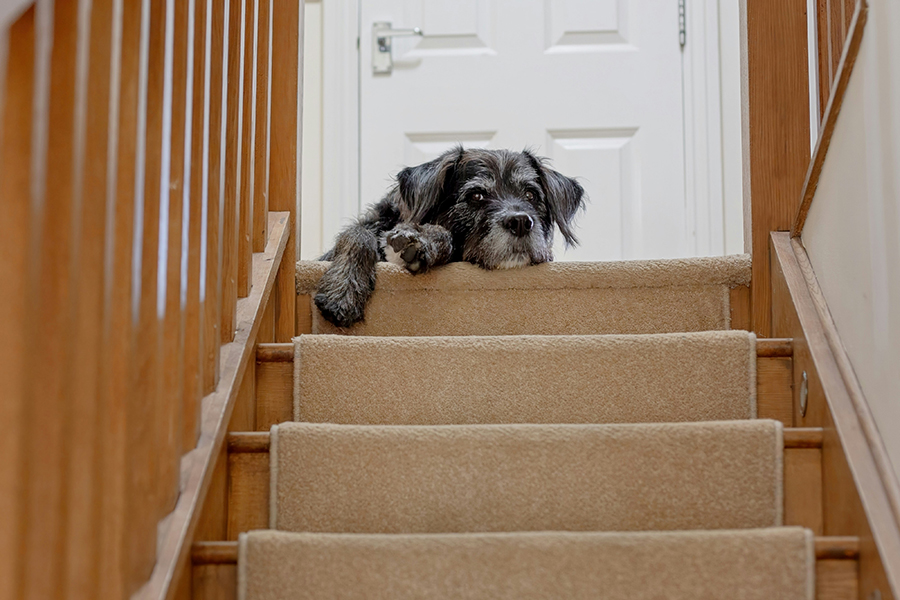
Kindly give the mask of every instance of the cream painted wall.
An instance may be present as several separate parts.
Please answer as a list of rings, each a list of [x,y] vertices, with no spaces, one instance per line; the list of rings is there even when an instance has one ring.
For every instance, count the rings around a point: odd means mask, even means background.
[[[896,472],[900,477],[900,4],[894,0],[869,0],[870,12],[859,54],[802,238],[843,343],[849,355]]]

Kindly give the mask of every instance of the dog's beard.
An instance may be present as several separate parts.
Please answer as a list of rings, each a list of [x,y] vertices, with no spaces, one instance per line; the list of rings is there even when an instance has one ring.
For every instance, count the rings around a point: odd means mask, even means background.
[[[551,240],[546,240],[541,223],[536,220],[534,226],[527,236],[517,237],[508,231],[498,223],[492,223],[485,236],[471,238],[465,247],[463,259],[477,264],[486,269],[506,269],[517,268],[552,260]]]

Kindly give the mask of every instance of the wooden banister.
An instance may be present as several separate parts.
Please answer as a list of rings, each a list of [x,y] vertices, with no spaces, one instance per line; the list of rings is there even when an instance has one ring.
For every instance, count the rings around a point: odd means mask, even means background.
[[[16,0],[0,9],[0,312],[4,319],[0,341],[0,415],[6,428],[0,472],[0,597],[89,598],[165,597],[188,555],[164,551],[189,547],[212,466],[223,444],[228,411],[253,388],[257,332],[268,342],[273,338],[272,314],[293,324],[293,296],[276,311],[272,292],[277,277],[293,271],[294,249],[286,252],[296,221],[296,198],[281,198],[282,212],[270,213],[254,177],[268,186],[268,89],[272,56],[299,65],[301,1],[287,8],[289,19],[279,23],[279,52],[268,53],[271,7],[265,0]],[[280,120],[299,122],[298,104],[279,105]],[[280,83],[280,92],[299,98],[299,76]],[[279,164],[299,163],[298,147]]]

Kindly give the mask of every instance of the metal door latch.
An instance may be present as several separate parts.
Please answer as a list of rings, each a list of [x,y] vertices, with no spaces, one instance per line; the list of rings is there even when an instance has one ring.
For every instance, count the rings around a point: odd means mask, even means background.
[[[372,57],[372,63],[373,73],[380,74],[388,74],[392,72],[393,65],[392,52],[392,37],[399,36],[422,36],[423,34],[420,28],[404,29],[392,29],[392,22],[374,22],[372,25],[372,38],[373,42]]]

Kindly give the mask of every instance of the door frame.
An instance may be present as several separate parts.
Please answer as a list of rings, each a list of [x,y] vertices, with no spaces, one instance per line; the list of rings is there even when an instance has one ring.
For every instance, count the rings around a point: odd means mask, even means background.
[[[686,231],[694,233],[689,238],[689,250],[698,256],[743,252],[745,247],[743,216],[740,67],[740,23],[737,3],[729,0],[685,0],[687,42],[682,51],[684,115]],[[322,2],[322,109],[321,198],[317,199],[320,204],[323,232],[334,231],[352,221],[364,207],[379,198],[360,198],[359,168],[360,164],[360,76],[365,65],[360,64],[361,14],[359,0],[348,2]],[[323,244],[328,248],[333,240],[324,239]],[[326,203],[323,198],[338,199]]]

